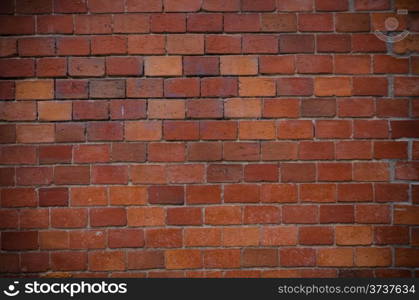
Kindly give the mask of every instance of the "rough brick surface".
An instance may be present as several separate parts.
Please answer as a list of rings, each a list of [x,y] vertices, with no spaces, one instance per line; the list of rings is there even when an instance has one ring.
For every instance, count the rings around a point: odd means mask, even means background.
[[[417,0],[1,0],[0,11],[0,274],[6,277],[26,276],[111,277],[418,277],[419,214],[419,78]],[[410,30],[408,37],[391,45],[377,38],[374,31],[387,32],[386,19],[394,16],[399,22],[398,31]],[[395,13],[400,8],[410,10],[407,16]]]

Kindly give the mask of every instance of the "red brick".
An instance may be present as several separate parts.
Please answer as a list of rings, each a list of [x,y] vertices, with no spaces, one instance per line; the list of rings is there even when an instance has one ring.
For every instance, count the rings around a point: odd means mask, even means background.
[[[22,271],[27,272],[44,272],[48,270],[49,268],[49,255],[46,253],[39,253],[33,252],[35,253],[25,253],[21,255],[21,267]]]
[[[281,211],[279,207],[273,206],[245,206],[243,214],[243,224],[277,224],[281,222]]]
[[[375,55],[374,58],[374,73],[399,73],[403,74],[408,72],[408,62],[406,59],[396,58],[386,55]]]
[[[15,254],[3,253],[0,256],[1,260],[0,261],[0,268],[1,272],[8,273],[16,273],[20,272],[19,267],[19,254]]]
[[[135,269],[139,270],[143,269],[164,268],[164,255],[163,251],[157,250],[137,250],[135,251],[131,251],[127,252],[127,269]]]
[[[73,103],[69,102],[49,101],[47,102],[42,102],[38,103],[38,116],[39,120],[46,121],[60,121],[71,120],[72,116],[72,104]]]
[[[63,79],[61,80],[56,80],[56,87],[55,94],[56,98],[61,99],[84,99],[88,97],[88,84],[87,80],[73,80]]]
[[[404,137],[415,138],[419,137],[417,127],[419,123],[418,121],[414,120],[402,120],[404,121],[398,120],[400,121],[394,120],[396,121],[391,121],[392,134],[392,138],[399,138]]]
[[[261,239],[261,245],[266,246],[282,246],[297,245],[297,234],[298,234],[296,226],[266,226],[262,228]]]
[[[335,52],[339,53],[346,52],[350,52],[351,48],[351,37],[350,35],[342,34],[320,34],[322,35],[317,35],[316,46],[317,44],[317,50],[320,52]],[[335,1],[332,2],[336,3]]]
[[[277,6],[278,10],[283,11],[311,11],[313,8],[313,4],[314,4],[313,0],[285,0],[281,1],[277,1]]]
[[[70,55],[78,56],[79,55],[89,55],[90,53],[90,39],[83,37],[60,37],[56,39],[57,54],[61,56]]]
[[[395,261],[395,265],[398,266],[411,267],[415,267],[418,263],[418,250],[413,248],[396,248]]]
[[[261,30],[265,32],[297,32],[297,19],[295,14],[267,14],[265,13],[261,15]]]
[[[392,225],[390,226],[376,226],[374,232],[374,237],[375,243],[379,245],[394,244],[408,244],[409,242],[409,231],[407,227],[401,226],[396,226]]]
[[[59,185],[62,184],[90,184],[90,168],[87,166],[56,166],[54,169],[54,183]]]
[[[89,270],[94,271],[108,271],[121,270],[125,270],[125,253],[122,251],[97,251],[93,252],[89,252],[88,254]]]
[[[342,142],[337,142],[336,147],[336,155],[337,159],[368,159],[372,158],[372,143],[369,141],[340,141]]]
[[[207,35],[205,42],[205,52],[209,54],[237,54],[241,53],[241,37],[230,35]]]
[[[369,117],[373,115],[375,111],[375,107],[373,99],[355,98],[347,98],[345,99],[337,99],[337,105],[338,115],[341,117]]]
[[[277,80],[277,94],[281,96],[309,96],[313,94],[313,80],[310,78],[304,78],[281,78]]]
[[[367,162],[363,163],[355,163],[354,166],[354,179],[358,181],[385,181],[389,180],[389,171],[388,169],[389,167],[387,163],[382,163]]]
[[[195,97],[199,96],[200,92],[200,82],[198,78],[176,78],[174,79],[166,79],[164,83],[164,95],[167,97],[172,97],[177,98],[182,97]]]
[[[407,143],[405,142],[393,142],[377,141],[379,142],[374,142],[374,157],[378,159],[394,159],[398,158],[403,159],[403,158],[407,159]]]
[[[200,133],[199,127],[199,123],[194,121],[164,121],[163,132],[164,139],[169,140],[198,140]]]
[[[408,199],[408,185],[406,184],[388,183],[376,183],[375,186],[375,201],[378,202],[400,202],[407,201]]]
[[[72,206],[103,206],[108,204],[108,200],[107,191],[104,187],[75,187],[71,189],[71,202]]]
[[[3,100],[13,100],[15,97],[15,85],[14,81],[4,81],[0,82],[0,99]]]
[[[306,34],[292,34],[288,35],[284,35],[280,37],[280,53],[313,53],[314,51],[314,35]]]
[[[284,182],[311,182],[315,180],[316,174],[316,168],[315,164],[311,163],[284,163],[280,165],[281,175],[281,180]]]
[[[344,11],[348,10],[349,7],[348,2],[347,0],[338,1],[330,0],[316,0],[315,3],[317,12],[318,11]]]
[[[187,23],[187,32],[221,32],[223,27],[223,14],[212,13],[214,14],[192,14],[188,16]]]
[[[224,14],[224,30],[227,32],[256,32],[260,30],[260,22],[258,14]]]
[[[203,211],[199,208],[184,207],[180,208],[171,208],[167,209],[166,220],[167,225],[174,225],[189,226],[202,225],[202,215],[201,211]]]
[[[358,10],[385,10],[390,9],[390,1],[386,0],[371,1],[367,0],[356,0],[355,5],[355,9]]]
[[[367,266],[372,267],[381,266],[390,266],[392,263],[392,253],[390,248],[355,248],[355,264],[358,266]]]
[[[395,177],[396,179],[407,180],[411,180],[415,181],[418,180],[419,176],[419,162],[397,162],[396,167],[396,172]]]
[[[15,1],[13,0],[7,0],[3,1],[0,7],[0,13],[3,14],[10,14],[14,12],[15,8]]]
[[[207,178],[208,182],[237,182],[241,180],[243,176],[243,169],[241,165],[223,164],[212,164],[208,166],[207,171]]]
[[[348,96],[352,95],[351,78],[347,77],[339,77],[321,78],[319,77],[315,79],[314,86],[316,96]]]
[[[182,230],[173,228],[166,228],[164,229],[150,229],[146,230],[146,247],[153,248],[178,248],[182,246]]]
[[[349,248],[325,248],[319,250],[317,254],[317,266],[340,267],[352,267],[354,263],[353,260],[354,260],[353,249]]]
[[[326,13],[318,13],[316,14],[300,14],[299,17],[299,22],[298,26],[299,30],[305,32],[305,31],[312,32],[316,31],[317,32],[324,32],[333,31],[334,29],[334,24],[333,15]]]
[[[125,127],[125,136],[126,140],[133,141],[143,141],[156,140],[160,140],[162,136],[162,123],[159,121],[129,121],[131,122],[126,122]]]
[[[336,101],[333,99],[327,99],[318,98],[314,99],[306,99],[302,100],[301,107],[301,112],[302,116],[307,117],[332,117],[336,115]]]
[[[139,165],[135,166],[131,166],[130,171],[131,169],[130,179],[131,177],[132,182],[137,183],[159,184],[163,184],[167,182],[165,170],[165,166],[161,165]]]
[[[94,208],[90,210],[90,225],[93,227],[116,226],[124,226],[127,224],[126,211],[124,208]]]
[[[163,80],[161,79],[148,78],[144,79],[135,79],[127,78],[127,97],[132,98],[136,98],[163,97]]]
[[[68,232],[61,230],[55,230],[53,231],[41,231],[39,234],[39,238],[40,248],[43,249],[55,250],[62,249],[68,249],[69,247],[69,237]]]
[[[320,163],[322,164],[318,164],[318,180],[321,181],[350,181],[352,178],[352,165],[348,163]]]
[[[353,95],[368,96],[386,96],[388,92],[388,83],[387,78],[367,77],[355,77],[353,80]]]
[[[358,223],[390,223],[390,207],[387,205],[369,205],[365,204],[363,205],[357,205],[355,211],[355,221]]]
[[[145,118],[147,114],[146,109],[146,101],[140,100],[111,100],[110,103],[110,114],[112,119],[141,119]]]
[[[352,50],[358,52],[385,52],[387,51],[387,47],[384,41],[379,40],[375,35],[371,34],[353,34],[352,37]]]
[[[104,140],[108,141],[121,140],[123,139],[123,124],[120,122],[108,122],[104,123],[100,122],[93,122],[88,124],[87,131],[87,137],[89,141],[100,141]]]
[[[124,98],[125,96],[125,81],[123,80],[94,80],[90,81],[90,97],[93,98]]]
[[[389,133],[388,124],[388,122],[384,120],[355,120],[354,123],[354,137],[357,138],[387,138]]]
[[[176,162],[181,162],[185,160],[185,145],[182,143],[150,143],[148,146],[148,160],[156,162],[169,162],[167,161],[173,162],[178,161]]]
[[[161,12],[162,10],[162,0],[127,0],[127,4],[126,2],[128,12]]]
[[[108,244],[110,248],[135,248],[144,246],[144,234],[142,230],[134,229],[111,229],[108,233]]]
[[[165,251],[166,264],[165,264],[167,269],[191,269],[202,268],[202,255],[201,250],[178,249],[176,250],[169,250]]]
[[[1,16],[0,21],[0,29],[1,27],[0,34],[3,35],[13,35],[30,34],[34,34],[35,30],[35,20],[34,16]]]
[[[221,202],[221,187],[217,185],[191,185],[186,187],[186,201],[188,205],[195,204],[213,204]]]
[[[240,268],[240,249],[211,249],[204,251],[204,266],[207,268],[218,268],[216,269],[223,268]]]
[[[142,75],[143,62],[141,58],[133,57],[106,57],[106,71],[108,75],[117,76]]]
[[[173,35],[169,35],[167,38],[167,50],[168,54],[181,54],[185,55],[200,54],[204,54],[204,36],[196,34],[186,34],[181,36]]]
[[[251,182],[274,181],[272,182],[278,181],[278,165],[276,164],[250,164],[245,166],[244,171],[244,177],[245,181]]]
[[[327,226],[305,226],[299,228],[299,240],[300,244],[307,245],[329,245],[333,244],[334,240],[334,228]]]
[[[306,248],[296,249],[298,248],[289,248],[287,249],[281,249],[280,252],[280,262],[281,266],[289,267],[290,266],[313,266],[315,265],[316,257],[316,253],[314,249]]]
[[[96,36],[91,39],[91,51],[93,55],[99,55],[120,54],[125,54],[127,51],[127,41],[125,37],[121,36]]]
[[[353,205],[323,205],[325,206],[320,206],[320,223],[353,223],[354,221],[354,209]]]
[[[372,230],[372,226],[336,226],[336,244],[339,245],[371,245],[373,239]]]
[[[236,139],[237,137],[238,126],[237,122],[233,121],[201,121],[200,124],[200,134],[202,139],[209,140],[217,140],[222,139],[220,140]]]
[[[11,167],[9,168],[0,168],[0,186],[11,186],[15,185],[15,169]]]
[[[281,56],[259,56],[259,69],[260,73],[265,74],[293,74],[295,69],[294,62],[294,56],[283,55]]]
[[[16,100],[31,100],[35,99],[40,100],[44,100],[53,99],[54,95],[54,84],[53,80],[33,80],[29,81],[20,81],[16,82]]]
[[[105,165],[101,166],[94,166],[92,169],[92,183],[101,184],[126,184],[128,181],[128,170],[127,166],[108,166]]]
[[[75,34],[110,34],[112,31],[112,15],[75,15]]]
[[[35,102],[10,102],[2,101],[0,104],[0,119],[7,121],[30,121],[36,119],[36,106]]]
[[[274,139],[276,136],[276,126],[274,122],[268,121],[240,121],[239,126],[239,139],[256,139],[261,140]]]
[[[278,37],[274,35],[251,35],[249,34],[242,37],[242,44],[243,50],[242,48],[243,53],[278,53]]]
[[[166,41],[165,36],[161,35],[138,35],[140,36],[132,35],[128,35],[128,54],[161,54],[165,53],[165,45]]]
[[[166,170],[167,174],[167,179],[169,183],[200,183],[204,182],[205,169],[203,164],[189,164],[185,165],[169,165]]]
[[[288,205],[283,207],[282,212],[282,217],[283,223],[288,224],[309,224],[318,223],[318,207],[314,205],[303,205],[305,206],[297,205]]]
[[[241,184],[237,185],[226,185],[224,188],[224,199],[225,203],[246,203],[259,202],[260,199],[259,186],[250,184]]]
[[[182,75],[182,61],[180,56],[168,56],[166,57],[146,57],[145,62],[145,75],[150,76],[173,76]]]
[[[49,167],[22,167],[16,169],[16,180],[18,185],[47,185],[52,183],[53,169]]]
[[[24,146],[12,145],[10,146],[2,146],[0,149],[0,162],[3,164],[36,164],[36,147]]]
[[[42,59],[38,59],[36,73],[38,77],[62,77],[66,76],[67,72],[67,61],[63,58],[40,58]]]
[[[106,247],[106,235],[105,231],[97,230],[71,230],[69,236],[70,244],[69,249],[98,249]]]
[[[55,40],[52,38],[26,38],[18,40],[18,51],[20,56],[53,56],[55,53]]]
[[[235,206],[213,206],[205,208],[205,224],[214,225],[227,225],[242,224],[242,208]]]
[[[238,161],[250,161],[259,160],[260,151],[258,143],[242,142],[225,142],[223,149],[223,157],[225,160]]]
[[[133,186],[115,186],[110,188],[110,195],[109,193],[110,200],[111,205],[141,205],[146,203],[147,199],[147,190],[145,187]]]
[[[301,184],[300,187],[300,200],[303,202],[336,202],[336,184]]]
[[[185,75],[219,75],[219,61],[218,57],[193,56],[185,56],[183,59],[183,67]]]
[[[336,15],[336,31],[341,32],[356,32],[369,31],[370,29],[370,18],[369,14],[357,13],[342,13]]]
[[[321,120],[316,122],[316,136],[319,138],[331,138],[335,139],[346,138],[350,138],[352,135],[352,125],[351,121],[337,120]]]
[[[87,209],[83,208],[55,208],[51,210],[51,227],[56,228],[82,228],[86,227],[87,223]]]
[[[184,202],[184,188],[181,186],[151,186],[149,189],[149,203],[154,204],[183,204]]]
[[[224,227],[223,230],[223,246],[257,246],[259,243],[259,227]]]
[[[278,125],[278,138],[283,139],[308,139],[313,137],[313,125],[311,121],[297,120],[291,120],[287,121],[280,121]]]
[[[306,141],[308,142],[301,142],[300,145],[299,154],[299,158],[302,160],[318,160],[333,159],[334,157],[334,143],[330,142],[312,142]]]
[[[261,202],[270,203],[288,203],[297,202],[297,186],[293,184],[263,184],[260,189]]]
[[[43,34],[69,34],[73,33],[73,19],[71,15],[66,16],[66,15],[61,16],[55,15],[51,15],[47,16],[37,16],[37,32]]]
[[[201,81],[201,96],[208,97],[229,97],[238,95],[238,82],[236,78],[223,77],[221,78],[203,78]]]
[[[190,143],[188,146],[188,161],[204,161],[206,162],[211,161],[220,161],[222,158],[222,143],[218,142],[200,142],[196,143]]]
[[[238,0],[224,0],[226,1],[218,0],[204,0],[203,3],[203,9],[207,11],[239,11],[240,9],[240,1]]]
[[[43,207],[48,206],[67,206],[68,204],[68,189],[66,188],[42,188],[40,189],[39,190],[39,206]]]
[[[29,250],[38,248],[38,231],[9,231],[2,233],[1,238],[2,250]]]
[[[379,99],[376,103],[377,112],[377,116],[386,118],[389,117],[408,117],[409,113],[409,101],[406,99]],[[404,124],[399,122],[395,122],[395,124]]]
[[[49,213],[48,209],[24,209],[20,211],[20,227],[25,229],[30,228],[47,228],[49,225]]]
[[[276,249],[262,249],[252,248],[248,248],[243,251],[242,257],[242,266],[247,267],[272,267],[278,265],[278,253]]]
[[[140,226],[144,227],[155,226],[160,226],[165,225],[165,209],[160,207],[129,207],[127,210],[127,222],[128,226]]]
[[[155,32],[159,33],[164,32],[186,32],[186,18],[185,14],[179,13],[167,13],[165,14],[153,14],[151,17],[151,32]]]
[[[28,14],[34,14],[51,13],[52,11],[52,0],[39,0],[34,3],[32,1],[28,0],[17,0],[16,3],[16,11],[17,13]]]
[[[16,131],[17,141],[20,143],[44,143],[53,142],[55,135],[54,128],[54,124],[22,124],[17,126]]]
[[[367,55],[339,55],[335,57],[335,74],[367,74],[371,73],[371,57]]]

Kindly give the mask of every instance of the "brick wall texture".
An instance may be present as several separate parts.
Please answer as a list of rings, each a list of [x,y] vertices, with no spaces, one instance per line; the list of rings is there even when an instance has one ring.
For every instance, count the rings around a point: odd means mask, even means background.
[[[415,0],[0,0],[0,226],[1,230],[0,273],[4,276],[201,277],[419,277],[419,1]],[[399,33],[407,30],[411,33],[399,43],[386,43],[375,36],[374,31],[385,32],[392,19]],[[397,9],[408,9],[408,14],[397,13]]]

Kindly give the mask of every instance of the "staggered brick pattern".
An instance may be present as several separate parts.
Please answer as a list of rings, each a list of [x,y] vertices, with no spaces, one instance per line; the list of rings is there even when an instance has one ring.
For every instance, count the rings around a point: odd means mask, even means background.
[[[0,164],[1,229],[0,274],[17,276],[260,277],[275,277],[418,276],[419,249],[419,55],[419,0],[28,0],[0,0]],[[386,44],[374,35],[375,30],[385,31],[384,23],[389,16],[399,19],[399,31],[410,30],[410,35],[400,43]],[[398,8],[409,10],[409,14],[395,14]]]

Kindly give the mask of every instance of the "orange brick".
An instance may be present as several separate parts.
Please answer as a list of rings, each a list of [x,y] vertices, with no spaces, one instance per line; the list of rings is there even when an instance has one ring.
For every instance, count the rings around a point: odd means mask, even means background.
[[[139,186],[113,186],[109,188],[110,205],[142,205],[146,204],[147,200],[147,188]]]
[[[237,98],[232,99],[227,99],[224,104],[224,111],[225,117],[230,118],[257,118],[261,117],[262,111],[261,100],[259,99]]]
[[[288,246],[297,244],[297,237],[298,231],[296,226],[266,226],[262,228],[260,244],[264,246]]]
[[[167,269],[191,269],[202,268],[203,263],[201,250],[178,249],[174,250],[165,250],[165,264]]]
[[[130,167],[131,173],[130,178],[134,183],[155,184],[163,184],[167,182],[166,175],[166,171],[165,166],[159,165],[138,165]]]
[[[336,244],[339,245],[371,245],[373,238],[372,226],[336,226]]]
[[[276,135],[276,129],[275,122],[271,121],[241,121],[239,124],[239,139],[254,139],[258,140],[271,139],[275,139]]]
[[[185,246],[190,247],[194,247],[221,246],[221,238],[222,230],[219,228],[185,228],[184,233],[185,237]]]
[[[137,226],[141,227],[146,226],[144,227],[153,226],[161,226],[165,225],[165,212],[164,208],[160,207],[129,207],[127,210],[127,222],[128,226],[132,226],[133,227]]]
[[[55,101],[51,102],[38,102],[38,114],[39,120],[46,121],[58,121],[71,120],[72,116],[72,102],[62,102]]]
[[[331,78],[315,78],[315,96],[348,96],[352,95],[351,79],[347,77],[333,77],[335,78],[329,77]]]
[[[270,78],[251,78],[243,77],[239,79],[239,96],[248,96],[252,97],[257,96],[276,96],[276,88],[275,81]]]
[[[167,50],[168,54],[183,54],[181,55],[204,54],[204,36],[196,34],[185,34],[183,35],[169,35],[167,38]]]
[[[261,202],[274,203],[278,203],[297,202],[297,186],[292,184],[265,184],[261,186]]]
[[[23,125],[17,125],[16,131],[17,141],[21,143],[43,143],[54,142],[55,138],[55,129],[54,124],[31,124]]]
[[[366,248],[355,248],[355,266],[366,267],[389,266],[392,264],[392,253],[390,248],[381,248],[370,247]]]
[[[166,39],[164,35],[128,35],[128,54],[165,54],[165,49]]]
[[[178,76],[182,75],[182,58],[179,56],[170,56],[162,57],[157,56],[153,57],[145,57],[145,76]]]
[[[148,103],[148,117],[152,119],[185,119],[185,100],[150,100]]]
[[[354,260],[353,249],[349,248],[326,248],[318,250],[317,259],[317,265],[324,267],[352,267],[354,263],[353,260]]]
[[[205,224],[214,225],[226,225],[241,224],[242,216],[241,208],[237,206],[213,206],[205,208]]]
[[[313,137],[314,132],[313,123],[308,120],[290,120],[286,121],[280,121],[278,125],[278,138],[283,139],[309,139]]]
[[[239,268],[240,266],[241,256],[240,249],[213,249],[209,250],[204,250],[204,266],[207,268],[217,268],[215,269],[224,268]]]
[[[108,199],[107,192],[106,188],[100,187],[75,187],[71,189],[71,206],[103,206],[108,204]]]
[[[223,229],[223,246],[255,246],[259,245],[259,228],[255,227],[227,227]]]
[[[162,123],[159,121],[130,121],[125,124],[125,136],[126,140],[135,141],[141,141],[160,140],[162,136]]]
[[[256,56],[222,56],[220,60],[221,65],[220,66],[220,71],[222,75],[256,75],[258,72],[258,61]]]
[[[16,81],[16,100],[44,100],[53,99],[54,95],[54,84],[53,80],[33,80],[29,81]]]

